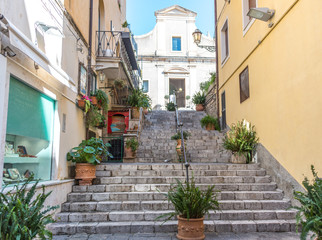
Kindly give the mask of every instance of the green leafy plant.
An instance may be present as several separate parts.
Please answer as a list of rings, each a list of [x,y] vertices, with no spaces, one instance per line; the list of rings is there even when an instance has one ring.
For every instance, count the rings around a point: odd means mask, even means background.
[[[96,127],[103,123],[105,119],[105,118],[100,112],[96,106],[92,106],[88,113],[87,112],[86,119],[86,127],[93,126],[91,127]]]
[[[204,105],[206,100],[206,96],[205,96],[204,92],[199,92],[201,91],[197,92],[196,95],[195,93],[192,99],[192,102],[195,104],[200,104]]]
[[[142,93],[139,99],[139,106],[144,108],[151,109],[151,105],[152,101],[150,97],[146,94],[142,92]]]
[[[143,92],[139,89],[132,89],[131,93],[128,97],[128,104],[132,107],[140,107],[140,100],[142,93]]]
[[[255,149],[258,143],[259,139],[255,130],[255,127],[253,126],[249,123],[249,126],[242,121],[240,121],[236,123],[238,124],[232,124],[231,126],[231,130],[227,132],[227,135],[225,136],[223,145],[225,149],[230,150],[234,153],[240,155],[244,155],[247,159],[247,163],[251,162],[252,157],[252,153]]]
[[[165,95],[164,98],[164,99],[168,100],[169,99],[169,95]]]
[[[123,80],[121,79],[117,79],[115,80],[114,81],[114,87],[118,89],[120,89],[124,88],[125,84]]]
[[[167,110],[168,111],[175,111],[175,104],[172,102],[169,102],[169,104],[168,102],[166,106]]]
[[[186,97],[186,100],[189,100],[191,98],[188,94]]]
[[[84,140],[80,143],[78,147],[75,147],[70,150],[71,151],[67,153],[67,161],[71,161],[77,163],[90,163],[96,165],[100,163],[102,159],[102,157],[107,157],[113,158],[112,154],[108,152],[108,148],[112,146],[108,143],[104,143],[102,139],[95,138],[91,138],[87,140]]]
[[[215,130],[220,130],[220,126],[218,118],[215,118],[209,115],[206,116],[200,120],[201,125],[202,127],[206,127],[209,124],[213,125],[214,127],[215,125]]]
[[[122,25],[123,28],[125,28],[129,26],[128,22],[126,20]]]
[[[318,240],[322,240],[322,179],[318,177],[318,175],[313,165],[311,165],[311,170],[314,178],[311,184],[306,176],[302,182],[302,183],[306,191],[305,193],[298,191],[294,191],[294,198],[300,202],[301,206],[299,207],[291,207],[299,211],[298,212],[296,218],[298,226],[300,224],[302,225],[301,240],[307,239],[307,236],[310,230],[316,235],[312,237],[317,237]]]
[[[171,136],[171,140],[177,140],[181,139],[181,133],[179,130],[175,135]],[[187,140],[190,135],[191,137],[191,133],[187,132],[188,131],[183,131],[183,134],[184,140]]]
[[[131,148],[132,152],[135,152],[137,149],[139,145],[138,141],[134,138],[131,138],[126,141],[126,146],[127,148]]]
[[[176,178],[176,184],[171,184],[170,189],[166,195],[168,202],[173,204],[176,210],[158,217],[157,219],[164,218],[166,217],[165,221],[169,220],[173,217],[177,215],[184,218],[191,219],[201,218],[209,213],[210,209],[215,211],[219,209],[219,204],[217,200],[216,191],[214,190],[215,186],[208,186],[207,190],[203,191],[198,188],[195,184],[193,176],[190,183],[183,183]]]
[[[85,113],[87,113],[90,109],[92,105],[91,102],[92,100],[87,96],[82,96],[82,100],[85,101]]]
[[[94,92],[92,96],[96,96],[98,103],[103,109],[105,111],[106,111],[108,110],[108,106],[109,102],[108,95],[103,91],[99,89],[95,92]]]
[[[208,92],[209,88],[211,85],[211,84],[215,82],[216,77],[216,73],[210,73],[210,75],[211,75],[209,80],[205,82],[200,83],[200,89],[205,92]]]
[[[36,195],[36,190],[39,180],[35,181],[32,175],[22,185],[18,184],[14,185],[13,189],[4,194],[5,187],[3,188],[0,194],[0,224],[1,240],[14,240],[18,239],[23,240],[30,240],[38,237],[43,240],[48,239],[52,239],[52,233],[46,229],[46,225],[54,222],[51,211],[58,208],[58,206],[49,206],[45,207],[45,201],[52,192],[45,193],[45,188],[43,185],[41,193]],[[27,188],[29,184],[33,184],[29,191]]]

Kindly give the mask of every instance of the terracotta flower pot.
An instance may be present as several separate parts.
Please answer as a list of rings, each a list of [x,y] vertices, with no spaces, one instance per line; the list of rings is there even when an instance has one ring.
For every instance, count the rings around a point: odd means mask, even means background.
[[[215,126],[212,124],[207,124],[206,126],[206,130],[215,130]]]
[[[131,148],[129,148],[125,147],[124,151],[124,155],[126,155],[123,157],[128,158],[135,158],[135,154],[133,152]]]
[[[196,111],[203,111],[204,110],[204,106],[201,104],[196,104]]]
[[[143,112],[146,116],[148,113],[148,109],[147,108],[143,108]]]
[[[176,149],[178,156],[181,156],[182,152],[181,145],[182,145],[182,141],[183,140],[179,139],[178,138],[177,143]]]
[[[92,103],[93,105],[97,105],[98,104],[97,97],[95,96],[91,96]]]
[[[79,108],[84,109],[85,109],[85,100],[78,100],[78,104],[77,104]]]
[[[201,240],[205,239],[204,228],[204,221],[203,223],[204,217],[196,219],[191,219],[191,218],[188,220],[179,216],[177,216],[178,220],[178,231],[177,238],[183,240]]]
[[[77,163],[76,166],[76,174],[75,179],[80,179],[79,184],[80,185],[92,185],[92,180],[96,178],[96,166],[92,164],[88,163]]]
[[[132,118],[135,119],[139,119],[140,115],[139,108],[135,107],[132,107]]]
[[[232,154],[231,158],[231,162],[237,164],[246,164],[246,160],[247,160],[245,155]]]

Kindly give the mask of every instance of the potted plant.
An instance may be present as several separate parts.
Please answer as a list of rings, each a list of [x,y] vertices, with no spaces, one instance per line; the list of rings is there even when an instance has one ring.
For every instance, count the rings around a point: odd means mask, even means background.
[[[126,140],[125,155],[126,158],[135,158],[135,153],[137,149],[139,144],[137,140],[135,139],[137,138],[131,138]]]
[[[79,179],[79,185],[92,185],[92,181],[96,176],[96,165],[100,163],[103,157],[107,157],[108,156],[112,158],[113,156],[109,153],[108,148],[112,146],[108,143],[104,143],[102,139],[95,138],[91,138],[87,140],[83,140],[78,147],[72,148],[67,154],[67,161],[71,161],[76,163],[76,174],[75,179]]]
[[[143,93],[142,93],[139,100],[139,106],[143,108],[143,111],[145,115],[147,114],[149,109],[151,109],[151,99],[147,94]]]
[[[114,87],[117,89],[123,89],[125,85],[124,81],[121,79],[118,79],[114,80]]]
[[[208,186],[207,190],[203,191],[195,185],[193,176],[190,183],[182,183],[177,179],[177,183],[171,185],[170,189],[167,194],[165,194],[170,204],[170,202],[174,205],[175,211],[162,215],[156,219],[166,218],[165,221],[169,220],[176,216],[178,220],[178,231],[177,238],[182,239],[201,240],[205,238],[204,229],[204,222],[203,224],[204,216],[211,210],[215,211],[219,209],[219,204],[217,200],[216,193],[214,185]]]
[[[132,118],[137,119],[139,118],[139,113],[140,101],[142,93],[143,92],[139,89],[133,89],[131,93],[128,97],[128,103],[132,108]]]
[[[315,240],[322,240],[322,179],[318,177],[318,176],[313,165],[311,165],[311,170],[314,178],[311,184],[306,176],[302,182],[302,183],[307,192],[294,191],[294,198],[300,202],[301,206],[297,207],[291,207],[298,210],[296,217],[297,224],[302,226],[302,230],[300,238],[303,240],[307,239],[307,236],[310,231],[314,233]]]
[[[176,140],[177,142],[176,150],[179,157],[182,155],[182,142],[181,133],[179,130],[175,135],[171,136],[171,140]],[[191,137],[191,133],[184,131],[183,132],[183,136],[184,140],[187,140],[190,135]]]
[[[96,127],[100,125],[102,123],[103,117],[105,121],[105,118],[100,112],[97,106],[92,106],[88,112],[88,114],[86,116],[86,127],[93,126],[91,127]]]
[[[175,111],[175,104],[172,102],[170,102],[166,104],[167,111]]]
[[[96,92],[91,92],[91,96],[90,97],[92,105],[96,106],[98,103],[96,95]]]
[[[202,111],[204,110],[204,106],[206,99],[204,92],[198,91],[200,92],[198,92],[193,96],[192,101],[196,106],[196,111]]]
[[[77,102],[78,107],[84,110],[85,110],[85,112],[86,114],[91,107],[91,102],[92,100],[87,96],[82,96],[82,99],[78,100],[78,104]]]
[[[218,118],[215,118],[209,115],[208,115],[204,117],[200,120],[200,122],[202,127],[206,127],[206,130],[220,130],[220,126]]]
[[[106,127],[107,126],[106,123],[106,119],[104,115],[100,115],[100,119],[98,125],[97,123],[96,127],[101,128],[101,129]]]
[[[231,124],[231,130],[227,132],[227,135],[225,136],[223,145],[225,149],[232,151],[232,163],[247,163],[251,162],[252,158],[252,154],[255,149],[259,139],[255,130],[255,127],[249,124],[244,121],[240,121],[236,124]]]
[[[108,107],[109,101],[108,96],[104,91],[99,89],[99,90],[96,91],[94,96],[96,96],[97,100],[97,104],[99,109],[101,108],[105,111],[109,110],[108,109]]]

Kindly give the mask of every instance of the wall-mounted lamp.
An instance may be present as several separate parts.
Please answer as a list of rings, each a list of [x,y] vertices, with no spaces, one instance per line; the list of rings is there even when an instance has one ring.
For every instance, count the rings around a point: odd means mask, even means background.
[[[80,43],[79,42],[80,38],[78,38],[76,42],[76,50],[83,54],[84,50],[83,52],[83,45]]]
[[[103,83],[106,77],[106,75],[102,72],[104,71],[100,71],[98,74],[99,81],[102,83]]]
[[[36,27],[40,27],[40,28],[43,32],[48,34],[57,36],[62,38],[66,37],[64,35],[58,27],[49,25],[41,22],[37,22],[35,23]]]
[[[273,17],[275,13],[275,10],[267,9],[269,8],[251,8],[247,14],[247,16],[263,21],[267,21]]]
[[[203,45],[199,45],[201,41],[202,32],[198,29],[197,29],[192,33],[194,41],[194,42],[198,47],[203,48],[204,48],[210,52],[215,52],[215,46]]]
[[[16,53],[8,46],[7,46],[2,50],[4,50],[6,54],[10,57],[12,57],[16,56]]]

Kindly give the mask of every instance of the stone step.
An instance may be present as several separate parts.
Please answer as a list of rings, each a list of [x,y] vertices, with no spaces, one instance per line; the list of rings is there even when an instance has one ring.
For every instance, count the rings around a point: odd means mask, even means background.
[[[119,207],[118,209],[110,209],[106,212],[91,212],[61,213],[56,215],[56,221],[61,222],[106,222],[110,221],[114,222],[135,221],[163,221],[167,218],[163,217],[158,219],[158,217],[168,213],[173,212],[171,210],[161,211],[162,208],[152,209],[142,209],[145,211],[125,211]],[[205,220],[230,220],[228,221],[237,220],[294,220],[297,212],[293,210],[228,210],[216,211],[218,212],[211,211],[205,216]],[[174,216],[172,220],[178,220]],[[147,203],[143,203],[141,204],[150,205]]]
[[[107,177],[130,176],[170,176],[168,177],[175,176],[185,176],[185,168],[178,170],[123,170],[107,171],[97,170],[96,172],[96,176],[99,177]],[[266,174],[266,170],[262,169],[258,169],[260,170],[201,170],[189,171],[189,173],[194,175],[195,177],[210,176],[265,176]]]
[[[167,183],[169,184],[176,183],[177,179],[184,183],[186,177],[182,176],[177,176],[176,178],[172,177],[156,176],[123,176],[121,177],[97,177],[96,181],[102,184],[158,184]],[[195,183],[207,184],[228,183],[267,183],[271,182],[271,177],[267,175],[265,176],[195,176],[194,179]]]
[[[102,201],[96,202],[70,202],[64,203],[62,208],[63,212],[79,212],[96,211],[100,212],[118,210],[124,211],[157,210],[173,210],[174,206],[166,201],[162,200],[136,201],[104,201],[105,199],[100,200]],[[286,199],[281,200],[219,200],[221,210],[287,210],[290,206],[290,201]],[[99,194],[99,197],[102,197],[102,194]]]
[[[166,200],[166,195],[165,197],[166,192],[105,192],[103,193],[72,193],[68,194],[68,202],[76,202],[82,205],[84,201],[84,203],[91,201],[143,201],[162,200]],[[220,200],[283,200],[283,192],[278,189],[275,191],[222,191],[217,193],[217,198]]]
[[[170,221],[163,223],[161,222],[145,221],[138,222],[134,221],[128,221],[126,222],[71,222],[60,222],[49,225],[49,230],[55,235],[72,235],[77,233],[98,234],[123,233],[148,233],[177,232],[177,221]],[[246,232],[296,232],[296,220],[255,220],[251,221],[247,220],[239,220],[235,221],[223,220],[204,220],[205,228],[205,232],[233,232],[237,233]]]
[[[109,185],[94,185],[104,190],[100,192],[138,192],[145,191],[143,192],[157,191],[157,190],[165,192],[169,190],[171,185],[169,184],[114,184]],[[274,191],[277,187],[276,183],[256,183],[226,184],[216,184],[216,189],[222,191],[224,190],[229,191]],[[86,186],[82,186],[74,185],[73,188],[73,192],[87,192]],[[195,184],[202,190],[206,190],[209,185],[207,184]]]
[[[122,163],[123,164],[117,163],[102,163],[104,164],[97,165],[96,168],[97,171],[106,171],[123,170],[127,171],[148,170],[182,170],[182,164],[178,163],[152,163],[148,164],[138,163],[128,163],[130,164]],[[241,164],[221,163],[191,163],[189,170],[194,170],[192,171],[199,170],[261,170],[259,163],[245,164]]]

